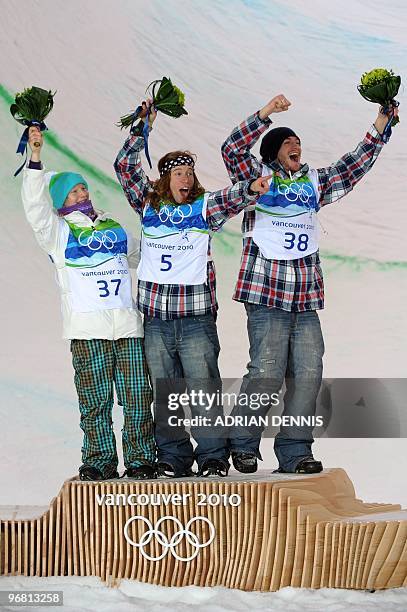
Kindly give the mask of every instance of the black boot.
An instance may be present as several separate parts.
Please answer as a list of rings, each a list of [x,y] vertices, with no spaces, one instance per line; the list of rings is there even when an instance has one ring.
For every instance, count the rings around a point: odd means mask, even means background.
[[[293,472],[288,472],[282,469],[281,467],[274,471],[274,473],[286,473],[309,474],[318,473],[323,470],[323,466],[321,462],[316,460],[311,456],[310,457],[306,457],[300,460]]]
[[[119,477],[117,470],[111,466],[108,466],[103,474],[100,469],[88,464],[83,464],[79,469],[79,474],[80,480],[85,481],[96,481],[113,479]]]
[[[185,468],[182,470],[176,470],[170,463],[164,462],[158,462],[157,467],[156,474],[157,472],[157,478],[177,478],[193,476],[195,475],[193,471],[189,468]]]
[[[234,466],[236,470],[242,473],[253,473],[257,471],[258,467],[257,461],[257,457],[253,453],[247,452],[242,452],[240,453],[232,453],[232,461]]]
[[[323,467],[321,462],[316,460],[311,456],[301,460],[297,465],[295,469],[295,473],[304,474],[309,474],[318,473],[322,471]]]
[[[126,469],[123,475],[125,477],[137,480],[145,480],[152,479],[156,478],[156,472],[155,467],[149,464],[146,464],[138,466],[132,466]]]
[[[220,459],[214,459],[206,459],[202,464],[198,471],[197,476],[210,477],[215,476],[226,477],[228,474],[229,467],[227,463]]]

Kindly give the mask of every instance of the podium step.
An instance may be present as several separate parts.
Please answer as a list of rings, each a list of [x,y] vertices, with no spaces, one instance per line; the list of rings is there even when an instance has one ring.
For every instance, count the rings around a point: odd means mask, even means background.
[[[407,586],[407,512],[392,504],[368,504],[356,499],[353,485],[343,469],[330,469],[314,475],[272,474],[264,471],[248,476],[237,474],[219,480],[199,478],[141,481],[119,479],[101,482],[82,482],[75,478],[66,481],[48,508],[14,506],[0,507],[0,575],[53,576],[97,576],[113,586],[123,578],[167,586],[222,586],[247,590],[275,591],[284,586],[322,588],[380,589]]]

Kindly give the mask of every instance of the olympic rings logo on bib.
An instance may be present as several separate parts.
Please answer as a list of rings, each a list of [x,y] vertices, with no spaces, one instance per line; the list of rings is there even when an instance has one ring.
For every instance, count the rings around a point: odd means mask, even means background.
[[[184,210],[179,206],[173,208],[166,205],[161,206],[158,215],[161,222],[164,223],[169,220],[172,224],[176,225],[182,223],[183,220],[191,216],[192,212],[192,205],[188,204],[184,206]]]
[[[109,250],[112,250],[118,239],[117,235],[113,231],[109,230],[103,231],[95,230],[91,235],[87,235],[86,231],[83,231],[79,234],[78,241],[80,245],[88,248],[93,251],[97,251],[104,247]],[[85,236],[85,239],[82,237]]]
[[[295,202],[299,199],[303,204],[307,204],[313,195],[313,190],[311,185],[302,183],[303,184],[293,183],[290,185],[278,185],[278,193],[286,198],[290,202]]]
[[[180,520],[175,517],[167,515],[159,519],[154,526],[147,518],[140,515],[129,518],[124,527],[124,535],[127,542],[131,545],[140,549],[140,553],[149,561],[158,561],[164,558],[170,550],[174,558],[180,561],[187,562],[193,560],[199,553],[200,549],[210,545],[214,539],[215,535],[215,528],[211,521],[207,518],[202,516],[196,516],[189,520],[184,528]],[[209,539],[201,544],[198,537],[190,528],[195,521],[202,521],[208,524],[209,530]],[[129,528],[132,522],[138,520],[142,521],[149,527],[136,543],[129,535]],[[189,544],[195,548],[194,552],[190,555],[185,557],[180,556],[175,550],[184,537]],[[150,556],[144,549],[151,541],[154,536],[159,545],[163,547],[162,553],[155,557]],[[173,521],[178,529],[169,539],[159,528],[163,522],[168,520]]]

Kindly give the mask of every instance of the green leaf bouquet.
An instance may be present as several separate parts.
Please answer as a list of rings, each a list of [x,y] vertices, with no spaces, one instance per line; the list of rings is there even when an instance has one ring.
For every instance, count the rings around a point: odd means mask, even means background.
[[[21,124],[26,126],[30,126],[37,123],[41,124],[51,111],[54,103],[53,98],[55,94],[38,87],[33,87],[25,89],[22,93],[17,93],[15,97],[15,101],[10,107],[10,111],[15,120]]]
[[[401,77],[394,74],[392,70],[388,70],[383,68],[376,68],[363,74],[358,89],[359,93],[368,101],[380,104],[386,110],[391,106],[395,107],[399,104],[395,99],[401,83]],[[396,125],[399,121],[398,117],[394,117],[391,123],[392,126]]]
[[[188,114],[184,107],[185,101],[185,96],[183,92],[171,82],[170,78],[164,77],[153,82],[147,87],[146,92],[152,99],[155,110],[175,118]],[[117,125],[122,129],[131,126],[137,118],[143,107],[139,106],[135,111],[121,117]]]
[[[32,86],[15,95],[15,101],[10,107],[10,112],[15,120],[26,127],[22,135],[17,148],[17,152],[24,156],[27,152],[27,148],[29,129],[32,126],[37,126],[42,132],[48,129],[44,121],[51,111],[54,103],[53,99],[56,94],[38,87]],[[17,176],[26,163],[26,159],[13,175]],[[40,142],[34,142],[34,146],[40,146]]]

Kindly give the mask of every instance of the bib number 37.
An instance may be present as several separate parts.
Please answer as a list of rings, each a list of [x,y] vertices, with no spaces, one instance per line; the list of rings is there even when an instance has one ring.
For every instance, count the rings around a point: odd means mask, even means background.
[[[301,234],[297,237],[294,233],[290,232],[285,232],[285,243],[284,247],[288,250],[294,249],[295,245],[298,251],[306,251],[308,246],[309,236],[306,234]]]
[[[116,296],[118,295],[121,282],[121,279],[112,279],[109,281],[101,280],[97,281],[99,292],[99,297],[104,298],[109,297],[112,293]]]

